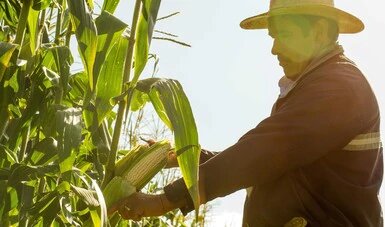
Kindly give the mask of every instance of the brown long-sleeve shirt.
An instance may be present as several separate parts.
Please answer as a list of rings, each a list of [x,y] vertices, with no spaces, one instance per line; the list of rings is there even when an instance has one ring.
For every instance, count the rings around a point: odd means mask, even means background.
[[[211,200],[244,188],[253,188],[246,198],[243,220],[243,226],[282,226],[294,217],[304,217],[311,226],[382,226],[381,207],[378,198],[383,172],[382,148],[379,137],[380,117],[377,101],[366,79],[354,64],[344,56],[342,51],[323,60],[299,79],[293,89],[285,96],[278,99],[271,115],[243,136],[237,143],[200,165],[200,182],[204,184],[207,200]],[[189,195],[181,179],[165,187],[166,196],[173,202]],[[191,205],[182,209],[187,210],[192,209]]]

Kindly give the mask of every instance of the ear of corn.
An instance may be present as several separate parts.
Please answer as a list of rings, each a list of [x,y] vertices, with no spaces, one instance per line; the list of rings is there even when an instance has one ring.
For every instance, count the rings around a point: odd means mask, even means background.
[[[103,194],[105,198],[106,206],[108,209],[112,205],[116,203],[120,200],[127,197],[136,191],[136,188],[128,182],[122,177],[118,176],[115,176],[107,185],[103,191]]]
[[[130,151],[121,159],[116,163],[115,170],[115,176],[107,185],[103,192],[106,202],[107,207],[130,195],[136,191],[141,189],[167,164],[167,155],[171,147],[170,143],[167,141],[159,141],[150,146],[146,145],[141,145],[134,148]]]

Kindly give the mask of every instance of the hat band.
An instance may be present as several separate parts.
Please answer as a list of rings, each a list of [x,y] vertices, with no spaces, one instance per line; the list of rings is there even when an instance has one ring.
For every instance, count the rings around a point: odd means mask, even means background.
[[[271,0],[270,5],[270,10],[276,9],[278,8],[293,7],[297,6],[314,5],[322,5],[327,6],[334,7],[334,1],[332,0]]]

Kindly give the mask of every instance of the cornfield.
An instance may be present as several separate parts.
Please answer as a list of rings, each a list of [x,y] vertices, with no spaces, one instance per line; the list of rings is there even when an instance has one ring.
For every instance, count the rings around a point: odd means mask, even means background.
[[[144,105],[151,103],[159,117],[173,133],[175,146],[182,175],[193,199],[197,212],[199,207],[198,182],[199,142],[195,123],[189,102],[179,82],[173,79],[155,78],[150,75],[141,75],[150,57],[149,51],[160,6],[161,0],[136,0],[133,4],[132,22],[129,26],[113,14],[120,0],[104,0],[100,5],[100,13],[95,13],[96,3],[92,0],[5,0],[0,3],[0,226],[106,226],[119,224],[119,217],[107,218],[105,191],[115,175],[123,124],[131,113],[140,110]],[[81,71],[73,72],[71,68],[75,61],[70,46],[75,41],[82,64]],[[151,173],[140,184],[141,188],[155,173]],[[127,168],[137,165],[138,160],[127,164]],[[172,40],[166,36],[159,39]]]

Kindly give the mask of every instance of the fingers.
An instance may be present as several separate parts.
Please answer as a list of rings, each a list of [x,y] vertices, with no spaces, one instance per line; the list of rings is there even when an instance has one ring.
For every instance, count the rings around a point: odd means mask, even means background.
[[[122,218],[127,220],[130,219],[136,221],[140,221],[143,216],[143,214],[141,213],[135,212],[135,210],[128,208],[130,207],[124,206],[119,209],[119,214],[120,214]]]
[[[108,209],[108,215],[112,215],[114,212],[118,211],[122,218],[127,219],[131,219],[137,221],[143,217],[154,216],[159,216],[169,211],[165,209],[165,203],[167,206],[167,200],[163,201],[161,195],[151,195],[137,192],[113,205]]]
[[[157,142],[155,140],[150,138],[151,139],[144,139],[143,137],[139,137],[140,139],[144,141],[150,146],[151,146]]]
[[[108,216],[112,215],[113,214],[117,211],[122,207],[125,206],[126,203],[128,203],[130,197],[126,198],[125,198],[115,203],[109,207],[108,208],[107,212]]]

